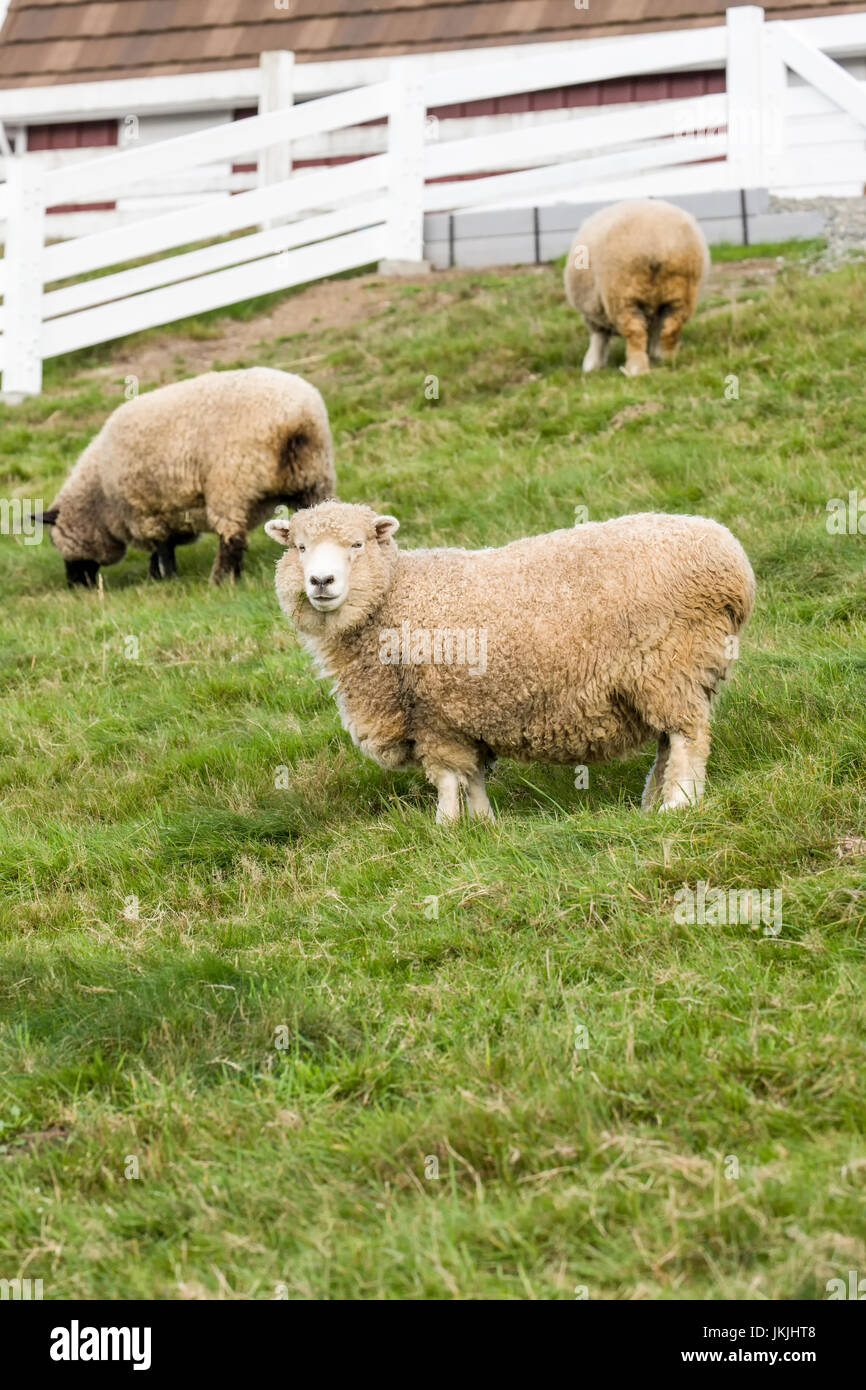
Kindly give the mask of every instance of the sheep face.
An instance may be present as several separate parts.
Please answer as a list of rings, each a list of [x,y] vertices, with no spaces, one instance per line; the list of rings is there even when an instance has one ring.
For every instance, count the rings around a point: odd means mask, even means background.
[[[392,538],[399,524],[393,516],[381,516],[368,507],[329,502],[296,512],[290,520],[272,519],[264,528],[268,535],[288,550],[277,566],[276,588],[282,609],[301,630],[309,632],[344,631],[364,620],[377,606],[387,589],[396,546]]]
[[[126,545],[111,535],[91,517],[86,525],[78,526],[61,512],[53,510],[43,515],[43,520],[50,525],[50,540],[66,562],[67,579],[70,586],[82,585],[86,587],[94,585],[96,574],[101,565],[109,565],[119,562],[126,552]]]

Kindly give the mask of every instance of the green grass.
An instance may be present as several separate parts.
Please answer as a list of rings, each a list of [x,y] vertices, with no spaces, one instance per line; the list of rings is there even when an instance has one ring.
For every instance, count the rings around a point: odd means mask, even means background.
[[[742,261],[758,258],[762,259],[781,257],[788,261],[799,261],[814,257],[826,248],[826,238],[814,238],[788,242],[758,243],[748,246],[724,242],[711,246],[711,259],[714,264]]]
[[[814,278],[793,266],[754,300],[709,309],[688,327],[679,364],[641,379],[579,372],[586,339],[553,271],[436,276],[430,288],[394,283],[390,309],[360,325],[263,344],[251,359],[287,368],[310,357],[334,424],[342,495],[398,514],[403,544],[491,544],[569,524],[579,504],[595,519],[647,508],[709,513],[729,525],[749,549],[759,580],[759,601],[735,676],[718,709],[706,801],[694,814],[644,818],[638,804],[650,755],[591,770],[588,790],[575,790],[570,770],[500,763],[489,782],[498,826],[435,827],[433,793],[414,775],[384,773],[353,750],[327,693],[278,612],[271,582],[276,548],[259,533],[240,588],[208,588],[213,537],[177,553],[183,577],[172,587],[147,585],[142,554],[105,573],[105,596],[64,590],[61,559],[49,546],[0,541],[4,639],[0,651],[0,1277],[42,1277],[46,1297],[559,1298],[824,1298],[826,1280],[866,1269],[864,863],[839,843],[865,834],[866,539],[827,535],[826,502],[864,484],[863,269]],[[5,496],[50,497],[79,450],[122,396],[123,381],[93,376],[94,352],[52,363],[45,396],[0,414],[0,488]],[[678,923],[674,894],[702,879],[717,887],[782,889],[783,931]],[[663,410],[617,421],[625,406],[652,401]],[[429,376],[439,377],[439,401],[424,397]]]

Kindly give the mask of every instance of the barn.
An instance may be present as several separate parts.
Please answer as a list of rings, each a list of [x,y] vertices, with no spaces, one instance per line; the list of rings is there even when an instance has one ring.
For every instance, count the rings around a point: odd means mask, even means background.
[[[689,40],[704,30],[721,31],[727,12],[722,0],[620,0],[599,7],[586,0],[439,0],[431,5],[415,0],[256,0],[100,0],[84,5],[73,0],[10,0],[0,36],[0,112],[7,149],[35,154],[50,168],[128,145],[153,142],[231,121],[292,101],[303,101],[382,80],[399,59],[433,74],[490,61],[573,54],[575,79],[553,87],[429,106],[428,119],[440,139],[467,138],[555,123],[565,114],[633,113],[636,125],[650,105],[725,91],[725,62],[703,56]],[[866,82],[866,19],[862,4],[839,0],[803,5],[767,0],[766,20],[793,20],[856,79]],[[384,119],[375,122],[303,138],[293,144],[290,158],[295,169],[337,165],[384,149]],[[584,59],[636,36],[654,36],[670,56],[665,70],[595,79],[583,75]],[[55,235],[72,235],[110,224],[119,207],[113,199],[58,204],[49,211]],[[120,203],[120,211],[138,213],[143,206],[183,204],[186,193],[165,183]],[[256,184],[257,161],[234,161],[228,172],[235,192]],[[825,191],[847,194],[862,192],[862,180],[833,175]]]

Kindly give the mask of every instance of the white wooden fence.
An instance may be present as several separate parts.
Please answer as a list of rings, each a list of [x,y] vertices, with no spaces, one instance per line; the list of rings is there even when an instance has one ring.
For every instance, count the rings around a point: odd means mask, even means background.
[[[8,400],[40,392],[42,361],[48,357],[371,263],[416,264],[423,260],[423,218],[426,211],[523,206],[553,201],[585,202],[623,197],[793,185],[803,182],[811,161],[860,186],[866,181],[866,84],[859,83],[806,37],[803,24],[765,23],[762,9],[742,7],[728,11],[726,27],[677,33],[678,65],[727,65],[727,93],[590,115],[576,111],[546,124],[465,139],[442,140],[426,116],[429,107],[671,69],[671,54],[657,33],[538,55],[531,46],[515,58],[425,73],[423,64],[397,61],[384,81],[135,149],[47,171],[27,155],[7,160],[8,180],[0,189],[0,216],[7,220],[6,257],[0,268],[0,366]],[[119,192],[169,178],[191,181],[211,164],[255,154],[268,181],[234,197],[228,192],[117,228],[46,246],[46,207],[115,197]],[[291,173],[288,150],[303,138],[385,119],[385,152],[340,167]],[[58,282],[107,270],[111,272],[63,286]],[[789,85],[788,70],[800,75],[805,86]],[[130,261],[160,257],[130,269]]]

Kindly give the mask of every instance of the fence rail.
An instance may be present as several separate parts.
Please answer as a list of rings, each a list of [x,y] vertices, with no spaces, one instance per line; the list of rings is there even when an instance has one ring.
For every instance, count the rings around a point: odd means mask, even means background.
[[[8,180],[0,189],[0,216],[7,222],[6,255],[0,266],[0,370],[7,399],[39,392],[44,358],[371,263],[418,265],[424,258],[424,212],[531,207],[556,201],[573,204],[631,196],[692,194],[795,184],[802,178],[866,181],[866,89],[822,50],[818,38],[835,51],[866,50],[866,16],[766,24],[760,8],[742,6],[728,11],[724,27],[552,45],[478,61],[471,55],[402,59],[368,69],[383,80],[119,153],[51,169],[28,155],[7,159]],[[441,140],[426,116],[430,107],[576,84],[725,63],[726,93],[610,111],[582,112],[503,132]],[[190,205],[46,246],[46,209],[160,186],[189,191]],[[298,141],[359,127],[378,132],[382,151],[332,169],[291,172],[291,149]],[[196,74],[188,89],[203,103],[253,80],[245,74]],[[263,186],[238,193],[232,161],[255,155]],[[156,79],[148,97],[139,79],[128,85],[156,110],[181,79]],[[299,69],[268,54],[273,73],[290,73],[297,96]],[[109,100],[101,89],[125,84],[87,84],[94,100]],[[0,93],[0,119],[19,96]],[[789,70],[807,85],[790,85]]]
[[[647,54],[659,56],[659,71],[686,71],[726,62],[725,25],[698,30],[655,33],[633,37],[566,40],[532,45],[530,54],[525,46],[503,46],[485,51],[467,50],[409,55],[399,59],[367,58],[298,64],[294,71],[295,98],[305,100],[386,80],[397,66],[435,80],[437,105],[452,100],[444,81],[456,81],[465,70],[524,63],[528,56],[542,65],[550,59],[569,57],[576,80],[591,81],[589,60],[601,62],[608,53],[622,54],[622,45],[640,43]],[[263,76],[260,66],[225,71],[124,79],[0,90],[0,122],[33,124],[79,119],[83,110],[95,118],[187,112],[203,112],[257,105],[262,92]],[[842,14],[790,21],[789,28],[807,44],[836,59],[863,53],[863,14]],[[516,91],[530,90],[521,84]]]

